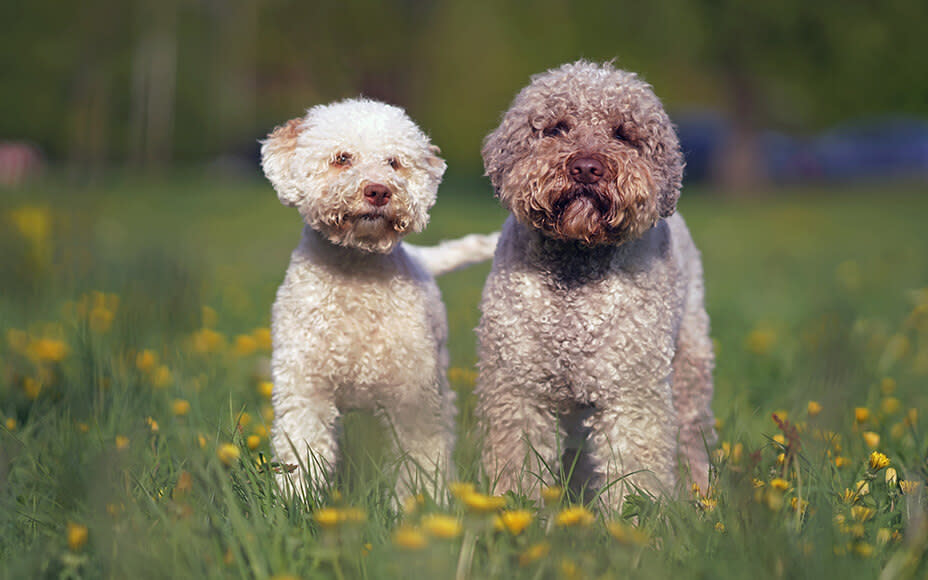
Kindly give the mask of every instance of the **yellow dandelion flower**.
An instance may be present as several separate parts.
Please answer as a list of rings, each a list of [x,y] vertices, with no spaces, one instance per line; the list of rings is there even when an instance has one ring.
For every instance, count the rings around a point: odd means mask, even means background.
[[[247,447],[251,450],[255,450],[260,446],[261,442],[261,437],[255,435],[251,435],[247,437],[246,442]]]
[[[836,456],[834,459],[834,463],[837,468],[841,468],[850,465],[851,461],[843,456]]]
[[[541,489],[541,495],[545,504],[551,504],[559,502],[563,494],[563,489],[559,486],[546,486]]]
[[[887,397],[882,400],[881,405],[881,409],[885,415],[892,415],[898,412],[901,408],[901,402],[898,398],[894,397]]]
[[[584,526],[590,525],[595,520],[594,516],[588,509],[583,506],[573,506],[563,510],[556,516],[556,524],[561,527]]]
[[[476,492],[469,492],[460,497],[461,501],[470,509],[479,513],[485,513],[494,512],[504,507],[506,502],[505,498],[500,496],[492,496],[483,494]]]
[[[14,417],[10,417],[5,420],[5,426],[7,430],[11,431],[15,431],[17,427],[17,421]]]
[[[116,449],[119,450],[124,450],[128,448],[130,441],[128,437],[121,435],[117,435],[115,439]]]
[[[270,351],[272,347],[272,342],[270,329],[265,327],[257,328],[252,332],[252,336],[256,342],[257,348],[263,351]]]
[[[190,411],[191,407],[190,403],[184,399],[174,399],[172,403],[172,411],[174,415],[179,416],[183,416],[187,415]]]
[[[205,435],[201,433],[197,435],[197,442],[199,447],[201,448],[205,448],[207,443],[207,439]]]
[[[855,485],[855,493],[859,496],[864,496],[870,494],[869,483],[863,480],[858,480]]]
[[[321,526],[324,528],[333,528],[341,523],[342,519],[338,509],[330,507],[327,507],[316,510],[313,515],[314,520]]]
[[[45,362],[60,362],[66,357],[69,351],[68,347],[63,341],[49,338],[40,338],[32,341],[29,346],[29,356],[35,360]]]
[[[233,354],[240,357],[245,357],[251,355],[257,350],[258,346],[256,339],[252,336],[243,334],[236,336],[233,348]]]
[[[870,416],[870,412],[868,408],[864,407],[855,407],[854,411],[855,421],[858,423],[862,423],[867,421]]]
[[[767,506],[771,511],[779,511],[782,509],[784,502],[783,492],[772,489],[768,489],[764,499]]]
[[[497,517],[494,523],[498,529],[507,531],[513,535],[518,535],[533,522],[534,516],[531,511],[521,509],[515,510],[506,510],[501,512]]]
[[[236,445],[229,443],[222,443],[217,450],[217,455],[222,462],[227,465],[231,465],[239,459],[240,455],[240,450]]]
[[[155,420],[150,416],[146,418],[146,422],[148,425],[152,433],[158,433],[159,431],[159,426],[156,420]]]
[[[217,352],[223,348],[225,344],[225,337],[220,333],[210,328],[205,327],[195,332],[192,336],[192,350],[197,353],[202,354],[208,354]]]
[[[261,381],[258,385],[258,391],[261,396],[267,399],[271,398],[274,386],[272,382],[268,381]]]
[[[642,546],[647,545],[650,541],[650,535],[642,529],[631,526],[619,521],[614,521],[607,524],[607,529],[614,538],[621,543],[628,545],[637,545]]]
[[[890,395],[894,393],[897,385],[895,379],[890,377],[886,377],[881,380],[880,387],[882,394],[886,395]]]
[[[807,409],[809,417],[814,417],[820,414],[823,409],[822,405],[816,401],[812,400],[814,401],[809,401]]]
[[[420,522],[421,527],[431,536],[444,539],[449,539],[457,537],[461,532],[463,527],[461,521],[453,516],[435,513],[423,516]]]
[[[718,499],[706,497],[699,500],[699,505],[703,510],[708,512],[714,510],[718,504]]]
[[[909,495],[915,492],[919,486],[921,482],[914,480],[900,480],[899,483],[900,488],[904,494]]]
[[[886,528],[879,528],[876,535],[876,540],[877,544],[882,545],[888,544],[891,540],[892,536],[890,530]]]
[[[776,343],[777,337],[776,332],[768,328],[756,328],[746,337],[744,345],[748,351],[756,355],[762,356],[768,354]]]
[[[786,491],[790,488],[790,484],[787,480],[780,478],[775,478],[770,481],[771,487],[780,491]]]
[[[461,482],[451,482],[448,487],[451,492],[455,497],[462,498],[464,495],[475,492],[475,488],[474,484],[467,482]]]
[[[730,460],[735,464],[739,464],[743,456],[743,444],[739,442],[734,445],[732,449]]]
[[[888,457],[884,454],[873,450],[869,457],[869,465],[872,470],[876,471],[884,468],[890,465],[890,461]]]
[[[548,542],[540,542],[535,544],[534,544],[521,553],[519,557],[519,562],[521,566],[526,566],[543,558],[550,552],[551,547]]]
[[[867,446],[873,449],[879,446],[880,440],[880,435],[872,431],[866,431],[861,434]]]
[[[918,408],[910,408],[906,416],[905,421],[905,425],[912,426],[916,424],[918,419]]]
[[[407,550],[418,550],[424,548],[428,542],[427,538],[423,532],[418,528],[407,525],[403,525],[394,531],[392,538],[393,543],[398,547]]]
[[[136,356],[135,363],[137,368],[141,371],[147,373],[153,370],[157,364],[158,360],[156,353],[148,349],[146,349],[139,352]]]
[[[789,416],[788,412],[785,410],[782,409],[774,411],[773,415],[782,422],[783,421],[787,421]],[[775,419],[773,423],[776,423]]]
[[[804,514],[808,507],[809,503],[805,500],[801,500],[797,497],[793,497],[790,501],[790,505],[793,510]]]
[[[67,525],[66,534],[68,546],[70,550],[76,552],[80,550],[87,542],[89,534],[88,529],[86,526],[72,522],[68,522]]]
[[[779,453],[776,458],[777,464],[781,465],[785,463],[786,458],[786,454],[784,453]]]
[[[861,557],[868,558],[872,556],[873,552],[873,547],[869,544],[865,542],[859,542],[854,545],[854,551],[857,555]]]
[[[415,494],[417,495],[410,496],[405,499],[403,504],[404,512],[408,515],[415,513],[425,502],[425,498],[423,494]]]
[[[578,566],[573,560],[565,558],[560,560],[559,565],[559,569],[563,578],[567,580],[576,580],[581,578],[580,568]]]
[[[720,533],[725,533],[726,528],[723,522],[720,521],[715,523],[715,530]]]
[[[724,425],[724,423],[720,418],[716,418],[714,422],[714,427],[716,431],[720,431]]]
[[[151,375],[152,384],[157,388],[164,388],[173,383],[173,375],[170,369],[164,365],[159,365],[154,370]]]
[[[26,397],[31,400],[37,399],[42,390],[43,386],[39,381],[30,377],[26,377],[23,381],[23,387]]]
[[[886,469],[885,476],[885,480],[887,484],[892,487],[896,486],[898,482],[898,476],[897,472],[894,468],[890,467]]]
[[[785,446],[786,444],[786,440],[783,434],[777,434],[772,437],[773,441],[781,445],[781,446]]]
[[[275,415],[273,407],[270,405],[263,405],[261,412],[262,417],[266,423],[272,423],[274,419]]]
[[[752,478],[752,482],[753,486],[755,489],[760,488],[766,487],[766,483],[762,480],[756,478]]]
[[[242,412],[238,420],[238,424],[243,427],[247,427],[251,423],[252,419],[251,415],[247,412]]]
[[[97,307],[90,311],[89,320],[89,324],[91,331],[101,334],[107,332],[110,328],[115,315],[112,311],[104,307]]]

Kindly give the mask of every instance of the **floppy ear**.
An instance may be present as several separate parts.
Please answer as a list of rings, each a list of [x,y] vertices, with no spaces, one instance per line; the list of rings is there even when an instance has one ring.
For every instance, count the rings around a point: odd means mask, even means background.
[[[662,218],[670,217],[675,212],[677,203],[681,193],[683,172],[685,164],[684,157],[675,132],[671,126],[668,130],[668,137],[666,141],[669,146],[657,157],[662,166],[663,179],[662,188],[659,195],[659,211]]]
[[[439,147],[430,144],[428,147],[428,153],[426,157],[426,163],[437,179],[440,179],[444,173],[447,167],[446,163],[439,155],[441,152]]]
[[[291,167],[303,118],[295,118],[275,128],[262,143],[261,151],[263,171],[277,193],[282,204],[293,207],[302,199],[302,192],[292,174]]]

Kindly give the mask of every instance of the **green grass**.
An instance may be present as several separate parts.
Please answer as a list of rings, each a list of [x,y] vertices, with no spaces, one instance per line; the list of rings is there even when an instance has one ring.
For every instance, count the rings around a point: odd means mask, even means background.
[[[629,498],[624,514],[596,512],[592,524],[558,525],[569,498],[544,506],[509,495],[506,509],[526,508],[534,521],[519,535],[493,529],[492,516],[472,512],[453,494],[423,498],[411,514],[392,509],[393,462],[382,454],[382,434],[362,414],[350,416],[345,430],[346,470],[305,503],[279,497],[266,464],[269,402],[262,393],[269,355],[260,332],[301,228],[295,212],[278,204],[270,187],[259,181],[228,182],[186,177],[157,182],[125,181],[79,190],[54,182],[3,194],[0,219],[0,578],[263,578],[288,575],[305,578],[455,577],[538,578],[624,577],[789,578],[925,578],[928,535],[925,513],[928,346],[928,187],[868,185],[846,191],[809,189],[738,201],[687,190],[680,207],[704,256],[709,311],[718,352],[715,407],[722,443],[713,452],[714,488],[658,501],[643,494]],[[461,478],[490,493],[479,474],[471,396],[477,307],[488,264],[447,276],[440,281],[449,316],[453,383],[459,394],[460,441],[456,457]],[[498,227],[505,216],[482,179],[452,176],[443,187],[428,230],[414,239],[419,244]],[[906,488],[886,479],[887,468],[868,464],[873,438]],[[437,537],[422,514],[450,514],[449,540]],[[349,516],[361,508],[365,519],[325,525],[326,517]],[[403,547],[419,532],[426,542],[420,550]],[[823,411],[811,417],[808,401],[820,402]],[[771,413],[788,416],[789,424],[776,425]],[[231,442],[239,456],[220,456]]]

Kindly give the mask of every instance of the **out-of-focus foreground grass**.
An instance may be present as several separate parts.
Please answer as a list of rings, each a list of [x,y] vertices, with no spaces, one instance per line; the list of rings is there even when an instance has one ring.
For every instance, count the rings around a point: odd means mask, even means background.
[[[391,462],[374,452],[382,436],[361,416],[352,416],[344,435],[348,450],[344,476],[315,491],[307,503],[281,498],[272,483],[267,434],[272,418],[267,366],[269,307],[301,228],[297,214],[279,205],[263,182],[225,183],[178,178],[156,184],[122,183],[77,192],[53,183],[21,192],[4,192],[0,219],[0,577],[406,577],[414,570],[429,577],[823,577],[925,577],[928,540],[925,513],[928,341],[928,187],[868,185],[848,190],[794,190],[771,197],[733,202],[686,191],[680,206],[703,253],[710,314],[718,357],[715,401],[721,444],[713,450],[714,480],[710,490],[680,490],[679,497],[661,502],[640,494],[626,502],[625,514],[589,511],[552,488],[544,506],[516,496],[496,500],[476,467],[479,454],[473,423],[474,336],[479,296],[489,264],[441,279],[451,327],[452,382],[459,393],[459,470],[462,481],[440,497],[395,498],[404,509],[393,509]],[[483,180],[458,178],[443,185],[428,231],[414,238],[421,243],[497,228],[504,216]]]

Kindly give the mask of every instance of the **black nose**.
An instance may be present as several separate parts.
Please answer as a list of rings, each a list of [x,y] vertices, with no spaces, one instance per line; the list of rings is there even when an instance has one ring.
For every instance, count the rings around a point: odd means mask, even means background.
[[[392,195],[391,190],[385,185],[375,183],[366,185],[363,191],[364,196],[368,203],[375,206],[382,206],[388,203]]]
[[[574,160],[569,164],[568,169],[571,178],[578,183],[591,184],[598,182],[604,176],[604,166],[596,159],[589,157],[582,157]]]

